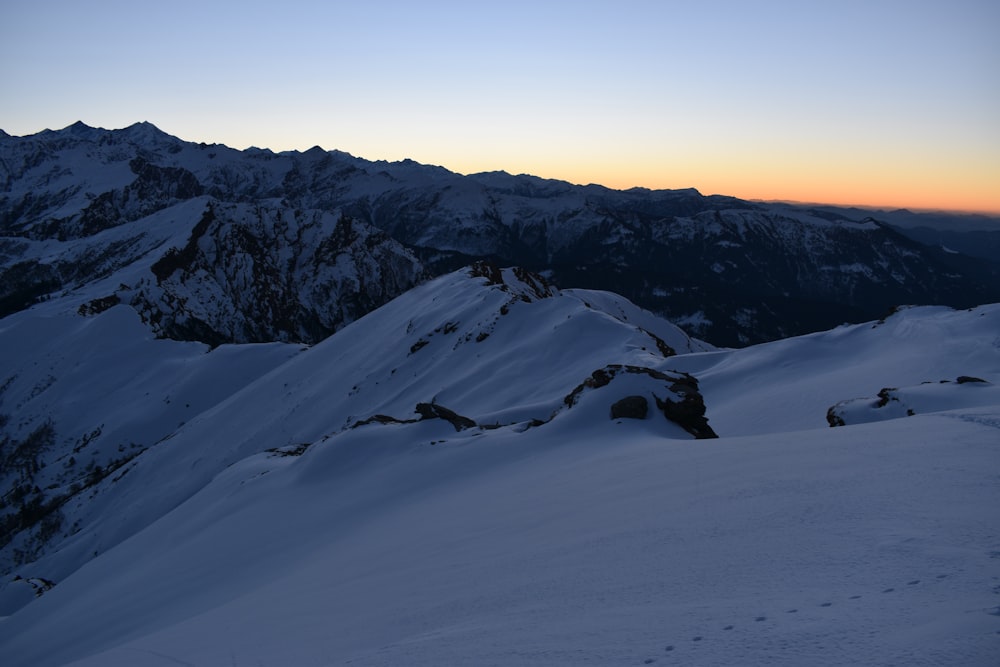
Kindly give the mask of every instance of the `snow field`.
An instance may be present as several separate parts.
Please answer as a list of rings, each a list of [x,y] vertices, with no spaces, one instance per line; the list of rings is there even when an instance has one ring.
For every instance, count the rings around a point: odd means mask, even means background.
[[[0,621],[0,654],[9,665],[320,665],[558,664],[990,665],[1000,650],[1000,537],[997,527],[1000,406],[992,401],[1000,373],[1000,305],[965,311],[907,308],[886,320],[739,350],[714,350],[609,293],[569,290],[546,297],[506,269],[503,288],[461,271],[422,285],[311,348],[280,345],[206,347],[152,339],[133,312],[121,305],[91,318],[56,312],[55,305],[2,320],[3,362],[17,377],[3,389],[3,410],[17,404],[22,419],[51,415],[62,438],[92,429],[88,414],[103,415],[105,429],[92,446],[105,450],[127,436],[147,446],[118,481],[105,478],[73,512],[82,527],[17,572],[56,580],[56,586]],[[610,420],[609,405],[625,395],[662,391],[662,382],[629,373],[582,392],[572,409],[563,399],[593,372],[613,363],[695,374],[719,439],[698,441],[654,412],[645,420]],[[918,398],[918,415],[830,429],[825,411],[841,400],[871,396],[889,385]],[[376,414],[411,420],[417,403],[432,401],[491,428],[457,429],[444,420],[355,425]],[[979,376],[982,386],[940,384],[962,375]],[[680,354],[664,358],[649,331]],[[24,592],[11,582],[1,594]]]

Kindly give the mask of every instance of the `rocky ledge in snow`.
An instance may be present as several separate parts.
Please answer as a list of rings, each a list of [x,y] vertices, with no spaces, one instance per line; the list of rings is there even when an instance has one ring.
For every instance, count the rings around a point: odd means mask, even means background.
[[[828,409],[827,420],[831,427],[887,420],[910,416],[1000,404],[1000,389],[997,385],[977,377],[962,375],[953,380],[928,381],[916,386],[899,388],[883,387],[875,397],[856,398],[841,401]]]
[[[565,397],[564,402],[569,407],[576,405],[584,392],[614,384],[617,388],[625,384],[636,393],[629,393],[610,405],[610,415],[612,419],[628,418],[645,419],[648,412],[648,396],[667,420],[676,424],[698,439],[718,437],[709,425],[705,416],[706,410],[703,395],[699,392],[697,379],[690,374],[674,372],[663,372],[651,368],[628,365],[613,364],[597,370]]]
[[[648,419],[650,399],[664,418],[698,439],[718,438],[707,421],[704,399],[698,389],[697,379],[687,373],[663,372],[650,368],[631,365],[611,364],[595,371],[563,398],[563,402],[548,419],[533,418],[513,424],[491,423],[479,423],[446,407],[433,402],[418,402],[414,410],[418,417],[405,419],[383,414],[377,414],[352,424],[351,429],[372,424],[410,424],[431,419],[441,419],[448,422],[458,431],[475,428],[490,430],[508,426],[519,426],[521,430],[546,424],[578,404],[585,393],[613,385],[612,389],[601,393],[601,398],[589,397],[589,407],[599,410],[601,405],[607,404],[606,412],[611,420],[630,419]]]

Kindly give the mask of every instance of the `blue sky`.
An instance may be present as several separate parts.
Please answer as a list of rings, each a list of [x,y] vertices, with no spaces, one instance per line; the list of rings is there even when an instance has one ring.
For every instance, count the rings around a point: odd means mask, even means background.
[[[825,2],[745,1],[661,2],[312,2],[148,2],[7,0],[0,9],[0,128],[19,136],[76,122],[114,129],[145,119],[182,139],[286,150],[320,146],[374,159],[414,159],[466,173],[494,169],[621,187],[680,188],[755,198],[1000,211],[1000,4],[994,0]]]

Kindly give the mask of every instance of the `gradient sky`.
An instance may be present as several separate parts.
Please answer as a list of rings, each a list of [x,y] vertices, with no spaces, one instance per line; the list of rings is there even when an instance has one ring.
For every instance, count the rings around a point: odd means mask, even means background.
[[[370,159],[413,159],[465,173],[498,170],[618,187],[683,188],[748,198],[1000,212],[1000,3],[996,0],[743,0],[571,2],[321,1],[105,1],[5,0],[0,7],[0,129],[19,136],[76,122],[114,129],[145,119],[181,139],[285,150],[323,146]]]

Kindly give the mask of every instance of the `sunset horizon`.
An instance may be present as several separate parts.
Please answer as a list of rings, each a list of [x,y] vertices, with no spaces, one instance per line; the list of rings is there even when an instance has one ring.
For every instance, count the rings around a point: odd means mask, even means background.
[[[994,665],[1000,649],[1000,437],[1000,0],[701,0],[510,0],[485,4],[458,0],[172,0],[4,0],[0,5],[0,476],[0,667],[495,665],[499,667],[664,666]]]
[[[234,145],[202,135],[194,139],[174,133],[153,120],[143,119],[117,127],[107,127],[78,119],[59,127],[49,127],[22,134],[13,133],[0,126],[0,130],[10,135],[25,137],[47,131],[60,131],[79,123],[93,128],[113,131],[125,129],[133,124],[149,123],[165,133],[187,142],[223,145],[234,150],[261,149],[275,153],[290,152],[304,152],[317,146],[325,151],[339,151],[370,162],[397,162],[409,160],[426,165],[440,167],[457,174],[469,176],[479,173],[503,172],[565,182],[581,186],[595,185],[615,190],[645,189],[653,191],[693,189],[705,196],[724,196],[757,203],[865,209],[890,212],[904,210],[914,213],[939,213],[993,217],[1000,216],[1000,196],[992,198],[986,197],[978,204],[965,200],[949,204],[926,192],[914,196],[899,195],[894,198],[875,195],[868,199],[850,194],[837,195],[806,191],[795,192],[740,185],[738,179],[730,181],[717,178],[705,178],[703,182],[685,182],[679,178],[674,182],[658,182],[655,173],[637,173],[632,180],[622,175],[590,176],[578,167],[568,167],[561,173],[554,166],[547,172],[536,172],[501,165],[491,166],[481,163],[452,165],[411,156],[393,156],[388,158],[363,154],[337,146],[326,146],[316,143],[307,148],[279,148],[252,141],[246,141]],[[718,186],[711,185],[718,182],[733,184]]]
[[[754,4],[717,0],[696,6],[648,1],[512,3],[474,7],[445,0],[417,4],[387,0],[357,5],[294,0],[279,10],[266,3],[179,3],[133,7],[110,1],[89,3],[13,1],[0,10],[0,56],[11,65],[0,73],[7,101],[0,112],[0,129],[21,136],[82,121],[111,129],[145,120],[186,141],[303,151],[316,145],[373,160],[412,160],[462,173],[499,170],[613,188],[695,189],[747,199],[813,201],[834,205],[1000,213],[1000,82],[996,75],[1000,44],[991,33],[1000,22],[1000,5],[971,0],[952,3],[886,1],[813,6],[782,0]]]

